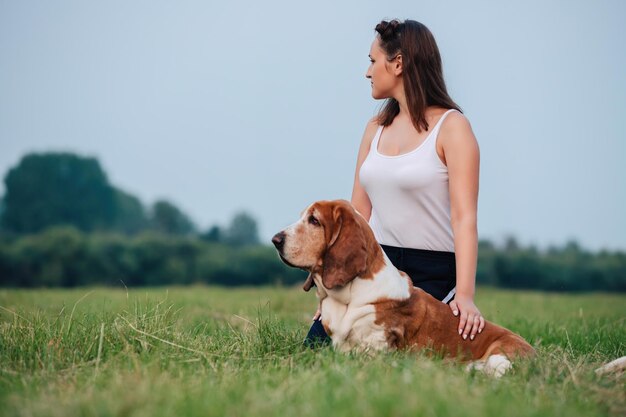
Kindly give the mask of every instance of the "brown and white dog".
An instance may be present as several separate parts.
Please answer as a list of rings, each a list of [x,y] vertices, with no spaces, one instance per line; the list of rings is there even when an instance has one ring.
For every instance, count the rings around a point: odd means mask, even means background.
[[[473,340],[463,340],[457,332],[458,318],[453,315],[450,308],[421,289],[414,287],[408,275],[394,267],[377,242],[366,220],[345,200],[317,202],[308,207],[297,222],[275,235],[272,240],[282,260],[288,265],[308,270],[310,274],[304,285],[305,292],[315,283],[320,304],[323,327],[331,338],[333,346],[342,351],[359,350],[428,349],[471,362],[469,367],[482,370],[491,375],[500,376],[509,369],[513,358],[534,355],[534,350],[521,336],[487,321],[484,330]]]

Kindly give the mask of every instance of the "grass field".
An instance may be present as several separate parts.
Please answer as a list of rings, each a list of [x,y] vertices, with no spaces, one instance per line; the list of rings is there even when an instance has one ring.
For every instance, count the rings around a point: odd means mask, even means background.
[[[488,319],[503,325],[524,336],[540,353],[536,358],[516,363],[513,371],[498,381],[477,373],[466,373],[459,364],[406,353],[387,353],[370,356],[338,353],[327,347],[312,351],[301,346],[316,304],[314,295],[297,289],[265,288],[230,289],[209,287],[119,289],[91,288],[68,290],[0,290],[0,416],[222,416],[378,416],[565,416],[626,415],[626,376],[595,376],[594,368],[626,353],[626,295],[595,294],[571,295],[505,291],[486,288],[478,289],[477,305]]]

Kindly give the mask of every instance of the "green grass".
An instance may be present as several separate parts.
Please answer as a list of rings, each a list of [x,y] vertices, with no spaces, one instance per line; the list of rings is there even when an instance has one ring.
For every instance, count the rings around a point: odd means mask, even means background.
[[[346,416],[561,416],[624,415],[626,411],[626,378],[622,376],[595,376],[595,367],[626,354],[626,295],[601,294],[571,295],[504,291],[480,287],[476,303],[486,317],[523,335],[539,352],[536,358],[516,363],[514,370],[498,381],[477,373],[466,373],[460,364],[402,352],[367,355],[338,353],[327,347],[313,352],[301,346],[317,302],[313,294],[296,289],[264,288],[231,289],[208,287],[117,290],[101,288],[64,290],[0,290],[0,416],[181,416],[190,415],[213,416]]]

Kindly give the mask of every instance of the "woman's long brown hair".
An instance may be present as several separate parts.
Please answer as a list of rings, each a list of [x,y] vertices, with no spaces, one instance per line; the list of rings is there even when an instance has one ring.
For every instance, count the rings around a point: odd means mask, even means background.
[[[376,27],[381,47],[385,53],[388,61],[392,61],[398,54],[402,55],[402,76],[409,114],[416,129],[420,132],[429,129],[425,116],[425,109],[430,106],[438,106],[448,109],[454,109],[461,111],[460,107],[449,97],[443,77],[442,62],[438,47],[432,34],[426,26],[414,20],[406,20],[402,22],[396,20],[386,21],[382,20]],[[387,99],[377,117],[378,123],[384,126],[389,126],[400,111],[398,100],[392,98]]]

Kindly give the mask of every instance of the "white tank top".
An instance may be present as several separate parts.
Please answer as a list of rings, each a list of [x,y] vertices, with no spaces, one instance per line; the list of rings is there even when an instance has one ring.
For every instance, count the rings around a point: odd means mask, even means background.
[[[448,170],[439,157],[436,150],[436,141],[440,127],[448,114],[455,109],[449,109],[440,119],[420,146],[410,152],[395,156],[386,156],[378,152],[378,144],[384,126],[379,126],[370,148],[368,155],[360,168],[359,179],[369,197],[372,204],[372,211],[369,223],[378,242],[385,245],[428,250],[454,252],[454,240],[451,226],[450,205],[448,182]]]

